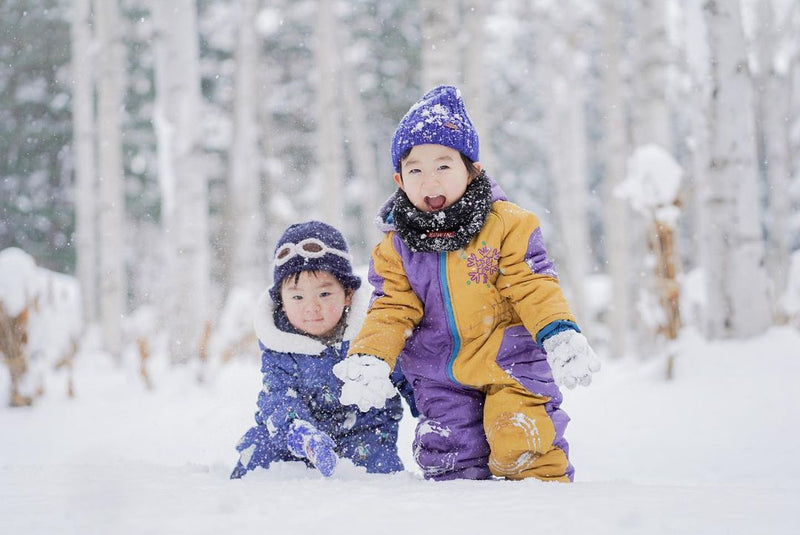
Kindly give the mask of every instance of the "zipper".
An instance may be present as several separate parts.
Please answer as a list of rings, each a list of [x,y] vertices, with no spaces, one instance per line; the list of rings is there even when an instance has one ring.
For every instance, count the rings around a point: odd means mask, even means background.
[[[461,341],[456,324],[453,309],[450,291],[447,279],[446,264],[446,252],[440,252],[439,273],[443,299],[448,328],[453,339],[453,347],[452,352],[448,360],[446,370],[448,376],[452,382],[459,386],[463,386],[456,380],[453,371],[454,362],[460,350]]]

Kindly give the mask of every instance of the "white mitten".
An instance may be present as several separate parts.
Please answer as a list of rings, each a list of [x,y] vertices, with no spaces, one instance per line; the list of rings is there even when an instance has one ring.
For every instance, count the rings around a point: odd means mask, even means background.
[[[340,398],[340,402],[345,405],[357,405],[360,411],[365,412],[373,408],[380,408],[384,406],[386,400],[395,396],[396,391],[389,378],[391,370],[386,362],[372,355],[357,354],[349,357],[340,362],[333,367],[333,373],[344,382]]]
[[[559,386],[563,385],[570,389],[577,385],[588,386],[592,379],[591,374],[600,370],[601,364],[584,335],[576,331],[570,329],[558,333],[544,340],[543,345],[547,355],[547,360],[551,367],[555,383]]]

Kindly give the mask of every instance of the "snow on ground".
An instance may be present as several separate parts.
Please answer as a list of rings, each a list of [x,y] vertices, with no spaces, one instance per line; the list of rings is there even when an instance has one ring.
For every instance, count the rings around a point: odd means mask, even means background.
[[[404,419],[401,449],[409,471],[391,476],[369,475],[343,462],[330,480],[293,462],[252,474],[240,481],[227,480],[237,456],[233,446],[250,424],[260,383],[257,357],[221,366],[210,384],[197,385],[194,374],[155,362],[151,371],[156,389],[147,392],[133,365],[115,366],[105,354],[81,354],[75,364],[76,399],[68,400],[57,377],[49,378],[47,395],[28,408],[0,408],[0,534],[137,534],[274,533],[375,534],[480,533],[512,528],[523,532],[592,535],[627,533],[706,534],[796,533],[800,515],[800,387],[800,332],[784,326],[752,340],[710,343],[687,335],[675,365],[675,380],[663,381],[663,362],[606,362],[590,388],[566,392],[564,406],[573,419],[567,431],[577,475],[575,484],[492,481],[426,482],[419,477],[409,456],[413,422]],[[0,400],[6,401],[8,376],[0,372]]]

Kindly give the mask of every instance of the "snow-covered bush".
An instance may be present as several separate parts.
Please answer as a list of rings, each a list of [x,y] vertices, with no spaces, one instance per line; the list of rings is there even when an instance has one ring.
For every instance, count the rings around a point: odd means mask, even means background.
[[[256,303],[258,296],[251,291],[244,288],[232,288],[224,306],[215,323],[209,342],[209,351],[211,356],[225,362],[240,354],[251,355],[258,355],[256,335],[253,329],[253,320]]]
[[[32,257],[18,248],[8,248],[0,252],[0,352],[9,371],[11,384],[10,399],[11,406],[26,405],[32,403],[32,394],[42,392],[44,388],[43,375],[48,370],[66,367],[70,373],[68,380],[68,391],[72,393],[71,374],[72,359],[76,353],[83,328],[80,290],[77,282],[74,278],[36,266]]]

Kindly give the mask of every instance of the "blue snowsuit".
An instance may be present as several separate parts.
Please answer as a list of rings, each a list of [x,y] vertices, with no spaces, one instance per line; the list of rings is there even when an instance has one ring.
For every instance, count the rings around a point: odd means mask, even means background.
[[[286,437],[291,423],[296,419],[304,420],[329,436],[336,443],[335,451],[339,457],[349,459],[356,465],[365,467],[369,473],[388,473],[404,470],[397,453],[397,441],[398,427],[403,411],[399,396],[390,399],[383,408],[361,413],[356,406],[343,406],[339,401],[342,383],[332,372],[332,367],[346,357],[350,340],[361,324],[354,304],[342,342],[327,347],[309,336],[281,331],[275,325],[273,318],[274,307],[266,293],[258,303],[255,325],[262,354],[262,388],[258,396],[255,425],[247,431],[236,446],[241,456],[230,478],[238,478],[257,467],[268,468],[272,462],[301,460],[288,450]],[[391,376],[394,384],[412,404],[412,412],[416,413],[410,387],[398,368]]]

